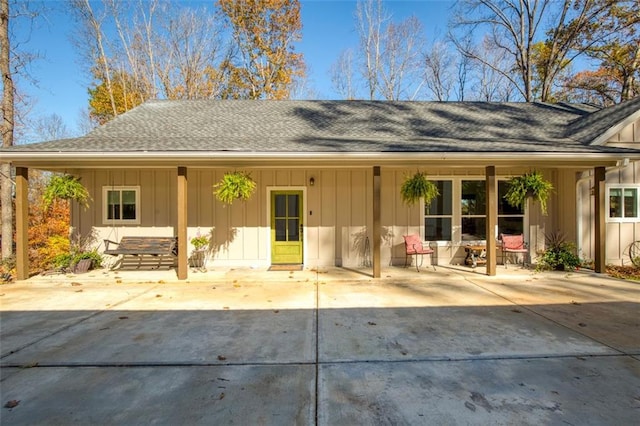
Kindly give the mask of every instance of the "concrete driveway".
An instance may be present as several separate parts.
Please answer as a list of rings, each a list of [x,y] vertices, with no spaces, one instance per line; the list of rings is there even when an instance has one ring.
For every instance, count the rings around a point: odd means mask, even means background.
[[[163,271],[140,273],[99,272],[77,276],[48,277],[0,286],[1,423],[9,425],[58,424],[219,424],[314,425],[517,424],[632,425],[640,419],[640,284],[586,274],[534,273],[522,270],[499,271],[498,277],[488,277],[465,270],[439,267],[437,271],[390,268],[379,281],[348,270],[281,272],[234,270],[195,275],[187,282],[178,282]]]

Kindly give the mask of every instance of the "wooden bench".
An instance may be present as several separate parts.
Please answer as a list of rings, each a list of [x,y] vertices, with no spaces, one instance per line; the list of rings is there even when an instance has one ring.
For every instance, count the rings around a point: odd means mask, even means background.
[[[156,269],[160,267],[164,259],[170,259],[173,267],[177,254],[177,237],[152,237],[130,236],[121,237],[120,243],[105,239],[104,241],[105,247],[104,254],[116,256],[123,255],[123,262],[127,256],[133,256],[137,261],[137,267],[140,268],[143,264],[143,260],[150,259],[144,256],[150,256]],[[115,245],[118,247],[112,248],[109,247]]]

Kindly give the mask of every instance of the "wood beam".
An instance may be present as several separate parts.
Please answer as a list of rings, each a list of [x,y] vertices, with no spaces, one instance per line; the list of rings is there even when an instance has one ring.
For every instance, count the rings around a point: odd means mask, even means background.
[[[598,273],[606,273],[606,220],[605,199],[606,201],[605,186],[606,171],[605,167],[596,167],[594,170],[594,202],[595,236],[594,270]]]
[[[373,242],[373,252],[372,256],[373,266],[373,278],[381,278],[381,170],[380,166],[373,166],[373,228],[372,232]]]
[[[187,279],[188,275],[187,232],[188,208],[187,203],[188,182],[187,175],[187,167],[178,166],[177,185],[177,226],[178,248],[178,269],[177,273],[178,279],[183,280]]]
[[[496,170],[495,166],[487,166],[485,171],[486,179],[486,257],[486,274],[489,276],[496,276],[496,270],[497,259],[496,250],[496,243],[497,237],[496,233],[497,225],[497,207],[498,203],[497,196],[497,183]]]
[[[28,238],[28,168],[22,167],[16,167],[16,193],[15,197],[16,221],[16,276],[17,280],[25,280],[29,278]]]

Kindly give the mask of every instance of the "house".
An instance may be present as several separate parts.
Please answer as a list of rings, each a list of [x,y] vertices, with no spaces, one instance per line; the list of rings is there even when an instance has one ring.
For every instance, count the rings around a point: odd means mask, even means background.
[[[72,226],[83,235],[95,231],[99,241],[130,235],[178,236],[178,278],[187,279],[191,237],[207,234],[213,238],[209,264],[264,267],[278,263],[355,267],[372,264],[373,276],[379,278],[382,265],[404,263],[403,234],[418,234],[435,248],[434,259],[438,264],[462,263],[466,244],[486,244],[489,276],[495,274],[500,255],[495,243],[500,233],[524,233],[533,256],[544,247],[546,233],[561,231],[579,246],[583,257],[594,259],[596,271],[603,272],[605,264],[629,261],[624,249],[640,235],[640,161],[640,97],[603,110],[585,104],[346,101],[233,101],[229,100],[149,101],[82,137],[12,147],[0,150],[0,161],[10,161],[16,168],[18,279],[28,277],[26,250],[26,189],[29,167],[79,175],[94,200],[88,209],[72,207]],[[508,178],[536,169],[555,185],[546,216],[534,203],[523,209],[511,208],[503,199]],[[247,170],[258,185],[251,200],[225,205],[214,199],[213,186],[225,172]],[[424,170],[441,192],[431,205],[405,206],[398,191],[406,174]]]

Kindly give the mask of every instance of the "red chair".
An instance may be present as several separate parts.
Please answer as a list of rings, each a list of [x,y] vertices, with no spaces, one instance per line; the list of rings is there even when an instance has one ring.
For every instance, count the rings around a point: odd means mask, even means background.
[[[408,257],[414,255],[416,258],[416,268],[419,273],[417,258],[418,254],[421,256],[421,260],[420,267],[422,264],[424,259],[424,255],[427,254],[433,255],[434,250],[427,246],[425,247],[419,235],[406,235],[403,236],[405,244],[405,267],[409,266],[408,265]]]
[[[526,264],[527,257],[529,254],[529,250],[527,244],[524,240],[524,235],[522,234],[517,235],[501,234],[500,238],[502,241],[502,253],[503,263],[507,268],[507,257],[508,253],[523,253],[523,268]],[[517,258],[516,261],[517,264]]]

